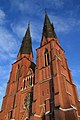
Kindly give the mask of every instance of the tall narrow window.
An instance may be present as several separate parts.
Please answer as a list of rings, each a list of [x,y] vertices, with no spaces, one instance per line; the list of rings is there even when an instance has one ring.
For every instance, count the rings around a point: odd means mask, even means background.
[[[26,86],[26,80],[24,80],[24,89]]]
[[[29,87],[31,83],[31,80],[29,76],[29,82],[28,80],[29,83]]]
[[[29,77],[29,86],[32,85],[32,77],[33,76]]]
[[[48,49],[45,49],[44,55],[45,57],[45,66],[48,66],[49,64],[49,56]]]
[[[10,111],[10,119],[12,119],[12,111]]]
[[[31,75],[31,80],[30,85],[32,85],[32,77]]]

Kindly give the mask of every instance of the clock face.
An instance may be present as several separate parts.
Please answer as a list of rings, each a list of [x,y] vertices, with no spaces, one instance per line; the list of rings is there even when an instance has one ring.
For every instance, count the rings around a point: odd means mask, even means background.
[[[30,105],[30,93],[28,93],[24,99],[24,103],[25,109],[26,107],[29,111]]]

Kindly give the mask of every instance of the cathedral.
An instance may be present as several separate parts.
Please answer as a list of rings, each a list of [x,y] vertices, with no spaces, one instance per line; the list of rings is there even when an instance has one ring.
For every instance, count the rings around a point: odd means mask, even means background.
[[[30,31],[30,26],[28,23],[28,27],[24,37],[15,62],[12,65],[12,67],[9,80],[7,84],[5,96],[3,98],[2,107],[0,113],[0,120],[80,120],[80,100],[79,100],[77,91],[76,86],[73,81],[70,69],[69,69],[64,50],[63,49],[60,45],[60,43],[55,32],[54,27],[49,18],[47,13],[45,13],[45,15],[43,29],[40,47],[36,49],[36,65],[34,62],[33,58],[32,41]]]

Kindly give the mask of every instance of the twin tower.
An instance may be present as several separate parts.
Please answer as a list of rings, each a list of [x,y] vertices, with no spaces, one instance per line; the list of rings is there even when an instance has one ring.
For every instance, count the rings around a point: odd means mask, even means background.
[[[53,24],[51,23],[47,14],[48,13],[45,13],[45,17],[43,29],[42,38],[40,46],[37,50],[36,65],[33,61],[32,43],[31,38],[30,31],[30,27],[28,24],[28,28],[26,33],[23,39],[17,58],[16,62],[12,64],[12,69],[10,74],[10,78],[7,84],[6,92],[4,98],[3,96],[2,108],[0,112],[0,120],[80,120],[80,101],[78,98],[77,89],[76,91],[76,86],[73,82],[70,69],[69,70],[68,66],[64,51],[60,45],[60,44],[56,35]]]

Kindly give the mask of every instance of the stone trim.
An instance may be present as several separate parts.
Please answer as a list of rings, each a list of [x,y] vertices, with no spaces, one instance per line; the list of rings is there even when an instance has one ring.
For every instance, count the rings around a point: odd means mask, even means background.
[[[71,96],[71,92],[70,94],[68,91],[65,92]]]
[[[40,107],[43,106],[47,105],[45,104],[41,104]]]
[[[16,120],[14,119],[9,119],[12,120]]]
[[[78,109],[74,106],[72,104],[71,107],[72,107],[76,110]]]
[[[46,100],[50,100],[50,98],[46,98],[45,100],[48,101]]]
[[[48,81],[50,81],[51,77],[50,78],[46,80],[46,79],[43,80],[39,82],[40,84],[44,83]]]
[[[63,73],[60,73],[65,77],[67,76]]]
[[[50,113],[50,111],[48,111],[44,114],[46,115]]]
[[[33,116],[40,118],[41,118],[41,116],[36,114]]]
[[[72,108],[67,108],[65,109],[60,107],[59,110],[61,110],[65,112],[67,111],[74,110],[78,110],[73,106],[71,105]]]
[[[80,115],[78,115],[78,118],[80,118]]]
[[[55,55],[54,56],[52,59],[52,61],[56,59],[56,58],[61,61],[61,58],[59,56]]]

